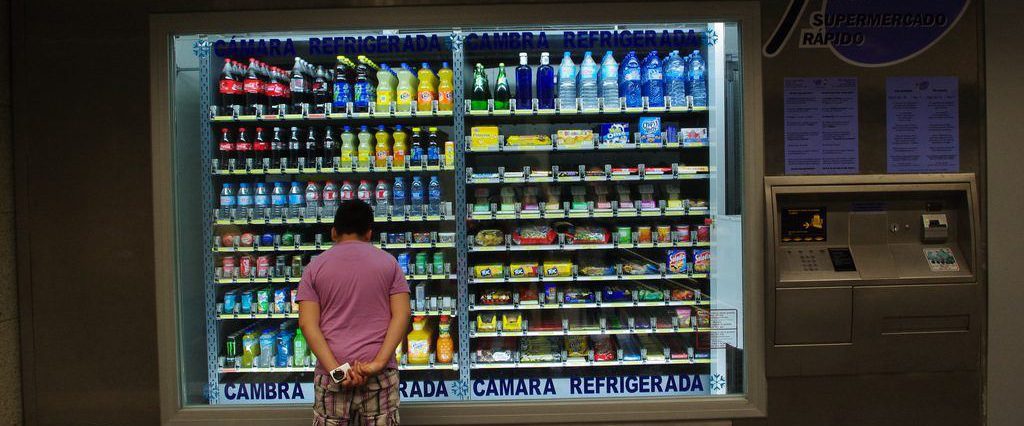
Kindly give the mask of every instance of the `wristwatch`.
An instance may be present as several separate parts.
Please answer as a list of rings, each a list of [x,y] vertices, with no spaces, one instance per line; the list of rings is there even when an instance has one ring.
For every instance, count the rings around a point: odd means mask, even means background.
[[[344,381],[347,376],[347,374],[351,367],[348,363],[346,363],[329,372],[332,379],[336,384]]]

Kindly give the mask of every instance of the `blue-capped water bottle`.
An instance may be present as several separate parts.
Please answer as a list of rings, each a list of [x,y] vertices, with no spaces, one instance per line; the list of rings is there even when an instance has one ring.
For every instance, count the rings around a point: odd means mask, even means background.
[[[400,176],[396,176],[392,185],[393,209],[396,212],[404,212],[405,205],[407,196],[404,182],[404,178]],[[401,213],[396,213],[397,215],[401,215]]]
[[[697,107],[704,107],[708,106],[708,97],[706,81],[706,69],[704,60],[702,58],[699,50],[694,50],[692,54],[689,56],[687,78],[688,91],[693,99],[693,105]]]
[[[288,203],[289,207],[303,207],[305,200],[303,189],[298,181],[292,181],[288,194]]]
[[[642,107],[642,86],[641,68],[639,60],[636,55],[635,51],[630,51],[624,59],[620,68],[620,77],[619,96],[625,98],[625,103],[626,107]]]
[[[665,59],[663,63],[665,92],[670,100],[672,106],[686,106],[686,69],[685,64],[678,51],[672,51]]]
[[[226,209],[235,208],[237,199],[235,193],[234,185],[229,183],[223,183],[221,193],[220,191],[219,205],[221,209]]]
[[[644,62],[642,77],[642,94],[648,98],[648,105],[652,107],[664,107],[664,101],[663,70],[657,51],[651,51]]]
[[[617,64],[611,51],[606,51],[601,63],[599,78],[600,96],[602,99],[604,110],[618,109],[619,105],[619,89],[618,85],[619,71],[619,65]]]
[[[576,108],[576,98],[577,92],[576,79],[577,69],[571,57],[571,53],[566,51],[558,68],[557,84],[558,90],[559,108],[563,110]]]
[[[438,179],[438,176],[431,176],[428,185],[428,192],[429,214],[432,215],[436,215],[440,214],[440,209],[442,193],[441,185]]]
[[[237,207],[244,210],[253,207],[253,198],[251,189],[249,183],[241,183],[238,190],[236,199]]]
[[[590,51],[586,51],[582,62],[579,68],[578,79],[578,96],[580,100],[581,108],[591,110],[598,108],[598,65],[594,60]]]
[[[254,206],[258,209],[264,209],[270,206],[270,197],[266,187],[266,184],[262,182],[258,182],[256,185],[254,197],[253,196]]]
[[[421,214],[424,201],[424,186],[420,176],[413,176],[410,186],[410,203],[413,214]]]

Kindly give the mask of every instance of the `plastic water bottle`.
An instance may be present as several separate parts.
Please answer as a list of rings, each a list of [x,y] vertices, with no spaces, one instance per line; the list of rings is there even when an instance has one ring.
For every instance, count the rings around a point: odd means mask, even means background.
[[[577,71],[576,66],[572,60],[570,52],[566,51],[559,66],[557,80],[559,105],[561,110],[576,109],[576,77]]]
[[[220,195],[219,204],[221,209],[228,209],[236,207],[236,201],[235,190],[233,185],[228,183],[223,183]]]
[[[293,337],[290,331],[286,330],[281,330],[277,333],[276,340],[276,348],[275,367],[289,367],[292,360],[293,352]]]
[[[665,92],[670,99],[672,106],[686,106],[686,66],[678,51],[672,51],[665,59],[663,63]]]
[[[252,191],[249,183],[241,183],[238,190],[236,203],[238,208],[243,209],[247,209],[253,206],[253,201]]]
[[[431,176],[428,185],[429,214],[432,215],[436,215],[440,214],[440,210],[442,191],[440,183],[437,176]]]
[[[321,199],[325,207],[336,207],[338,204],[338,187],[334,182],[329,180],[330,181],[326,181],[322,190]]]
[[[420,176],[414,176],[410,185],[410,203],[413,214],[419,214],[421,213],[424,200],[424,187]]]
[[[379,180],[375,189],[375,197],[377,211],[382,212],[388,212],[389,201],[391,197],[391,189],[385,180]]]
[[[308,345],[302,332],[301,329],[296,329],[296,334],[293,340],[293,367],[305,367],[309,365],[308,350]]]
[[[301,207],[305,204],[304,199],[304,194],[299,182],[293,181],[291,184],[288,195],[288,201],[289,207]]]
[[[537,71],[537,76],[536,89],[539,109],[554,109],[554,87],[555,81],[554,70],[550,63],[550,57],[548,52],[541,53],[541,64]]]
[[[305,189],[305,203],[306,207],[319,207],[321,199],[321,191],[319,186],[316,182],[310,181],[307,185]]]
[[[694,50],[689,57],[688,64],[687,81],[688,91],[693,98],[693,105],[699,107],[706,107],[708,104],[708,96],[706,82],[706,72],[705,63],[700,54],[699,50]]]
[[[271,197],[271,204],[274,209],[279,214],[281,209],[283,209],[287,204],[287,195],[284,186],[283,182],[274,182],[274,186],[272,190]]]
[[[619,67],[615,60],[611,51],[606,51],[601,63],[599,75],[600,95],[603,100],[603,105],[606,110],[611,109],[617,109],[619,106],[619,89],[618,85]]]
[[[256,185],[254,199],[254,206],[258,209],[266,209],[270,204],[270,197],[266,187],[266,184],[262,182],[258,182]]]
[[[620,68],[620,79],[619,96],[625,98],[626,107],[642,107],[642,86],[641,68],[639,60],[636,56],[635,51],[630,51],[624,59]]]
[[[260,349],[259,364],[260,367],[269,367],[273,366],[275,347],[276,340],[272,331],[272,330],[268,329],[263,331],[258,340]]]
[[[348,201],[354,199],[355,191],[354,187],[350,181],[344,180],[340,188],[339,195],[340,201]]]
[[[407,197],[405,184],[404,183],[404,178],[400,176],[395,176],[392,188],[393,208],[395,212],[404,212]]]
[[[663,82],[663,71],[661,62],[656,51],[651,51],[644,63],[642,78],[642,94],[647,97],[649,106],[654,107],[663,107],[665,94]]]
[[[586,51],[582,62],[581,63],[578,78],[578,94],[582,109],[598,109],[598,65],[593,59],[591,51]]]
[[[371,188],[370,183],[366,180],[361,180],[359,185],[357,189],[356,195],[358,199],[365,202],[369,205],[372,201],[373,197],[373,191]]]

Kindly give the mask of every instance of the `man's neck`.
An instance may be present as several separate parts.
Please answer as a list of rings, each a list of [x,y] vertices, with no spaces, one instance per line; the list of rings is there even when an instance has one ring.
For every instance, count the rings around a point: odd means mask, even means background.
[[[361,236],[354,234],[342,234],[344,235],[339,235],[335,241],[336,243],[353,242],[367,242]]]

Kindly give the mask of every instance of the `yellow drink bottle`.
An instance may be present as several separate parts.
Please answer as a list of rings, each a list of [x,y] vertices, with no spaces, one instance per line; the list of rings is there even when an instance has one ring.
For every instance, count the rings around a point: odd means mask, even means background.
[[[431,111],[433,107],[433,103],[437,98],[437,92],[436,77],[430,68],[428,63],[424,62],[418,72],[419,83],[417,89],[417,109],[420,111]]]
[[[381,64],[381,68],[377,73],[378,85],[376,95],[376,111],[381,112],[388,112],[391,104],[395,101],[396,94],[397,78],[393,70],[385,64]]]
[[[357,151],[358,165],[360,167],[369,167],[371,163],[371,158],[373,158],[375,154],[373,153],[374,149],[372,142],[373,137],[366,125],[360,127],[360,131],[357,135],[358,143]]]
[[[438,72],[438,78],[439,80],[437,90],[438,110],[445,111],[451,111],[453,108],[454,97],[453,76],[453,70],[449,66],[447,62],[444,62],[441,69]]]
[[[402,63],[402,69],[397,71],[396,100],[396,111],[406,112],[411,111],[413,103],[415,103],[416,93],[419,82],[415,75],[409,67],[408,64]]]
[[[379,125],[376,133],[375,134],[376,143],[375,152],[375,168],[386,168],[388,158],[391,154],[390,134],[386,130],[384,125]]]
[[[392,149],[393,153],[393,165],[396,167],[404,167],[406,164],[406,160],[408,149],[407,140],[408,136],[401,125],[396,125],[392,135],[393,143]]]
[[[426,318],[423,316],[416,316],[413,320],[413,330],[407,335],[407,343],[408,364],[415,365],[423,365],[429,363],[431,348],[431,333],[426,328]]]
[[[453,361],[454,343],[449,331],[449,316],[441,316],[438,328],[439,332],[436,344],[436,362],[443,364],[449,364]]]

